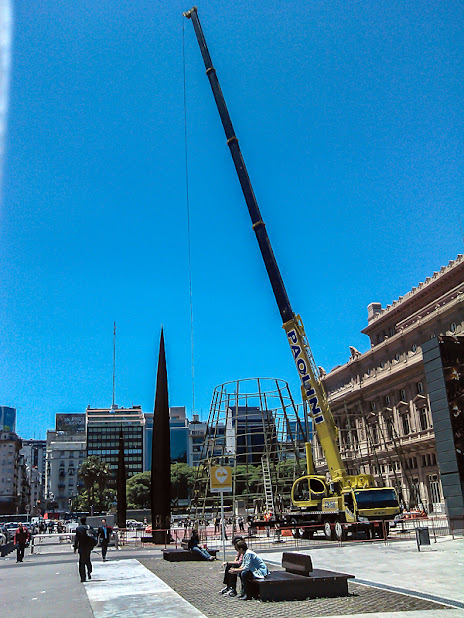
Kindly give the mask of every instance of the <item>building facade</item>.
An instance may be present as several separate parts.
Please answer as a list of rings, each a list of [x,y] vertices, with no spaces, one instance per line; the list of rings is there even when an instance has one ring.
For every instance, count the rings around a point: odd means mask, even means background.
[[[368,324],[361,332],[369,337],[371,348],[363,354],[350,346],[350,361],[327,374],[320,368],[322,380],[339,433],[340,449],[349,473],[366,473],[374,475],[378,483],[395,486],[405,508],[421,508],[430,513],[443,513],[445,507],[436,450],[428,387],[424,369],[422,346],[425,342],[439,335],[464,335],[464,257],[460,256],[384,309],[379,303],[371,303],[368,308]],[[316,467],[324,471],[325,461],[316,435],[313,440]]]
[[[190,435],[190,423],[187,417],[185,406],[171,406],[169,410],[170,440],[170,445],[171,463],[187,463],[192,466],[191,454]],[[144,432],[145,445],[144,470],[151,470],[153,429],[153,423],[154,417],[153,413],[145,413],[145,434]]]
[[[16,432],[16,409],[11,407],[5,406],[0,406],[0,431],[11,432]]]
[[[42,510],[46,508],[64,512],[72,510],[72,501],[78,494],[82,486],[78,473],[79,468],[86,456],[85,414],[78,415],[68,415],[74,418],[74,424],[68,423],[65,430],[60,429],[53,431],[47,431],[46,448],[45,493],[45,504]],[[56,427],[61,428],[60,419],[63,415],[56,414]]]
[[[4,431],[0,430],[0,514],[14,514],[19,513],[24,492],[23,473],[23,468],[20,451],[22,445],[21,440],[14,431]]]
[[[145,419],[140,405],[129,408],[120,408],[115,404],[109,409],[93,409],[88,407],[86,411],[87,445],[87,456],[94,455],[109,465],[111,472],[108,487],[115,488],[117,472],[120,430],[123,430],[126,473],[130,477],[144,471],[144,439]]]
[[[46,448],[46,440],[35,440],[33,439],[25,440],[23,438],[21,452],[24,458],[30,490],[29,510],[32,514],[37,507],[41,505],[45,496]]]

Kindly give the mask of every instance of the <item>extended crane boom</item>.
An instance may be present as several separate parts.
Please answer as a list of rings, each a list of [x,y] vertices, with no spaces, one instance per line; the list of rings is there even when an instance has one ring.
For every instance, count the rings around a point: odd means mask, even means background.
[[[325,477],[314,474],[310,443],[306,443],[307,474],[294,482],[292,489],[292,510],[280,514],[275,523],[294,526],[294,536],[302,534],[299,526],[304,525],[303,536],[309,539],[316,529],[323,529],[326,537],[342,539],[350,532],[355,533],[364,530],[365,534],[375,534],[385,537],[388,533],[389,521],[400,512],[396,490],[392,487],[375,488],[374,477],[368,474],[347,475],[337,442],[338,432],[326,398],[306,336],[300,316],[293,312],[250,181],[238,142],[200,24],[196,7],[183,15],[192,20],[212,90],[225,132],[227,140],[261,252],[274,293],[294,360],[301,381],[303,398],[308,404],[309,411],[328,465],[331,483]]]
[[[293,312],[257,202],[220,85],[209,52],[198,16],[197,7],[183,14],[192,21],[216,104],[224,129],[227,141],[252,222],[252,226],[256,236],[287,336],[292,353],[301,381],[303,398],[307,401],[329,469],[332,479],[337,481],[347,474],[337,444],[337,430],[326,399],[322,385],[317,377],[317,368],[307,341],[301,318]],[[308,469],[308,474],[313,472]]]

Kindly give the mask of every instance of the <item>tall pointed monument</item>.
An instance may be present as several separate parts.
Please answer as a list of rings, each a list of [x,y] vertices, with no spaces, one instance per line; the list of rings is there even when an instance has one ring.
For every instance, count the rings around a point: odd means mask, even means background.
[[[163,328],[161,332],[157,376],[152,439],[151,491],[152,534],[155,543],[161,543],[168,542],[170,537],[169,531],[170,527],[171,505],[171,471],[170,442],[168,387],[166,361]]]

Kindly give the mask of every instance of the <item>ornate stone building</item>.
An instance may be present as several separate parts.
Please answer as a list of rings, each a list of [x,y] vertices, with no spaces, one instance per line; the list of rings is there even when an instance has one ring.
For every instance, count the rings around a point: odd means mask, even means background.
[[[350,473],[363,472],[374,474],[379,484],[396,486],[405,508],[422,507],[429,513],[443,513],[445,508],[436,454],[434,432],[421,347],[424,342],[438,335],[464,335],[464,256],[460,256],[384,309],[379,302],[368,305],[368,323],[362,332],[370,338],[371,346],[369,351],[362,353],[351,347],[349,361],[326,374],[320,369],[323,382],[338,429],[341,452]],[[316,467],[323,471],[325,462],[316,437],[314,450]]]

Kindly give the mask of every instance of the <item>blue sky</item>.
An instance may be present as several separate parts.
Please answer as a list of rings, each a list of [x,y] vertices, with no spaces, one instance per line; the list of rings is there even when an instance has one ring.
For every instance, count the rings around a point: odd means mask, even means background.
[[[117,322],[116,404],[141,404],[145,411],[152,411],[160,327],[164,324],[171,405],[186,405],[190,415],[193,400],[184,129],[183,38],[185,47],[195,410],[206,417],[214,387],[229,380],[260,376],[286,378],[297,397],[298,380],[223,133],[191,23],[181,16],[190,4],[137,0],[128,2],[51,0],[43,3],[15,1],[10,93],[0,214],[0,404],[18,407],[18,430],[23,437],[44,437],[56,414],[112,404],[112,322]],[[348,360],[350,344],[365,352],[369,340],[359,332],[367,323],[367,305],[374,300],[386,305],[463,252],[463,79],[463,5],[458,2],[308,2],[206,0],[199,5],[200,19],[294,311],[302,315],[316,362],[327,370]]]

